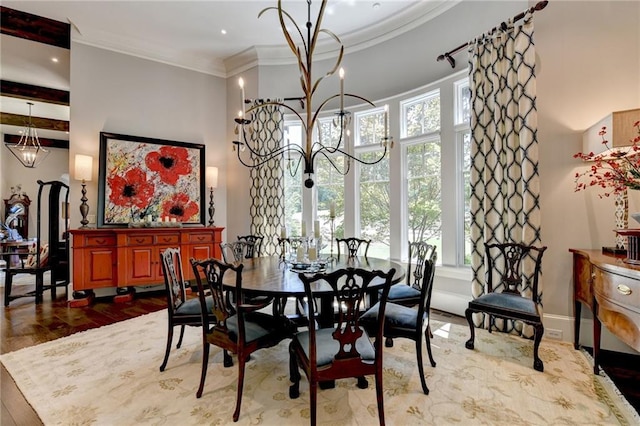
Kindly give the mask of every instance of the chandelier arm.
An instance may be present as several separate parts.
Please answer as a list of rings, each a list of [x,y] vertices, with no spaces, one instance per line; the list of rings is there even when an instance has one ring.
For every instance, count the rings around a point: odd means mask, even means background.
[[[302,116],[292,107],[284,103],[275,101],[267,101],[257,105],[256,105],[250,108],[246,111],[247,114],[254,111],[266,106],[269,105],[279,106],[285,108],[295,115],[296,115],[298,119],[303,122]]]
[[[339,173],[343,175],[344,175],[349,172],[348,171],[340,170],[336,164],[335,163],[332,157],[327,154],[324,150],[321,150],[314,152],[313,159],[314,162],[315,160],[315,156],[319,154],[322,154],[327,160],[332,167]]]
[[[292,168],[290,166],[286,167],[289,169],[290,175],[291,177],[295,177],[299,169],[300,165],[302,161],[303,156],[301,154],[298,158],[298,160],[296,163],[295,169],[292,172]],[[291,161],[291,157],[287,160]]]
[[[276,150],[271,151],[266,154],[263,154],[256,150],[251,147],[245,136],[245,141],[238,143],[246,146],[250,153],[258,157],[267,159],[264,161],[267,161],[272,158],[276,156],[280,155],[292,148],[288,148],[289,145],[277,148]]]
[[[280,152],[280,148],[278,151],[274,151],[265,156],[258,154],[254,151],[249,148],[250,152],[256,155],[262,159],[256,163],[254,158],[254,163],[248,163],[242,158],[240,153],[240,149],[238,147],[237,152],[237,156],[239,160],[245,167],[254,168],[259,167],[263,165],[269,161],[283,154],[284,154],[285,150]]]

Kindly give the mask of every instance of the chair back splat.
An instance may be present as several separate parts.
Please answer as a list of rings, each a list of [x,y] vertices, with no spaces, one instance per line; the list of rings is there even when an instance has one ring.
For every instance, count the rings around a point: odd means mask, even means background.
[[[290,378],[292,382],[289,393],[291,398],[299,397],[300,368],[304,371],[309,381],[311,425],[316,425],[317,386],[321,382],[330,382],[338,379],[354,377],[358,379],[358,386],[362,388],[367,387],[366,375],[375,375],[378,411],[380,424],[384,425],[383,386],[382,381],[383,353],[382,340],[383,336],[384,314],[389,289],[395,272],[395,268],[386,273],[379,271],[369,271],[358,268],[346,268],[323,274],[317,274],[311,277],[299,273],[300,278],[304,284],[307,297],[310,301],[314,298],[313,287],[328,284],[331,288],[332,305],[337,309],[336,322],[333,327],[316,329],[314,325],[315,309],[313,302],[308,304],[309,328],[295,334],[290,345]],[[382,281],[383,289],[379,303],[381,315],[374,331],[371,335],[360,324],[360,316],[369,292],[376,291],[372,286],[379,286]],[[376,343],[372,344],[370,338],[374,338]]]
[[[365,258],[367,257],[370,244],[371,240],[357,238],[353,237],[347,238],[336,238],[337,246],[337,253],[340,258],[341,250],[340,246],[344,244],[346,249],[346,254],[350,260],[357,257],[359,252],[362,246],[364,248],[364,252],[362,254]]]
[[[482,312],[488,316],[488,324],[489,332],[495,329],[499,330],[495,322],[496,317],[503,320],[501,331],[509,332],[507,325],[513,323],[506,320],[520,321],[533,327],[534,349],[533,347],[534,369],[538,371],[544,371],[543,361],[538,356],[539,347],[544,331],[542,322],[541,303],[538,296],[539,276],[541,271],[542,257],[547,246],[539,247],[515,243],[507,243],[491,244],[485,243],[486,277],[485,293],[470,302],[465,314],[470,328],[470,338],[465,345],[467,349],[474,349],[475,329],[473,314]]]
[[[244,241],[248,243],[245,247],[245,258],[261,257],[261,252],[262,242],[264,237],[257,235],[246,235],[244,236],[238,236],[237,239],[239,241]]]
[[[233,420],[237,421],[240,413],[244,380],[245,365],[250,354],[260,349],[274,346],[292,334],[292,329],[285,318],[272,316],[258,311],[268,306],[269,302],[257,303],[253,298],[250,303],[244,298],[242,292],[242,264],[234,265],[221,262],[213,258],[199,261],[192,258],[190,261],[194,270],[202,312],[211,312],[213,316],[202,315],[204,345],[200,385],[196,394],[198,398],[202,396],[204,388],[208,362],[209,346],[214,345],[223,349],[223,366],[228,367],[233,365],[230,353],[237,354],[238,372],[237,397]],[[233,307],[227,302],[226,291],[232,291],[238,303]],[[226,280],[235,283],[232,290],[225,290],[223,282]],[[207,308],[205,295],[209,291],[212,297],[212,306]]]

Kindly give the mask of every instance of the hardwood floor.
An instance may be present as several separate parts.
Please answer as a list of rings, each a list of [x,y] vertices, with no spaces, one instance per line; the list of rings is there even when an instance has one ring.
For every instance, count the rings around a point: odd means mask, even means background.
[[[4,308],[4,301],[0,300],[2,308],[1,335],[0,353],[5,353],[59,338],[78,332],[129,319],[166,308],[166,300],[163,292],[153,292],[137,295],[132,302],[116,304],[109,298],[96,300],[92,306],[77,308],[68,308],[64,291],[59,291],[57,299],[51,300],[50,293],[46,292],[43,304],[35,305],[33,298],[23,298],[12,301],[9,307]],[[602,366],[631,404],[640,412],[640,356],[631,355],[602,351]],[[42,423],[35,412],[27,402],[4,367],[3,365],[0,372],[1,391],[0,423],[4,426],[42,425]],[[466,325],[466,320],[461,317],[433,310],[432,318],[457,324]],[[1,292],[0,299],[5,296]]]

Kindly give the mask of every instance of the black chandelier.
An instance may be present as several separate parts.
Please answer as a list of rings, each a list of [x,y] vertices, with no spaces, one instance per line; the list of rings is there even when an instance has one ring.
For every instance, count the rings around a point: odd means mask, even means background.
[[[259,19],[266,10],[277,10],[281,29],[289,47],[296,57],[300,74],[300,82],[304,96],[284,99],[259,101],[245,111],[245,103],[253,102],[244,96],[244,81],[240,77],[239,82],[241,93],[242,110],[236,119],[235,133],[239,139],[232,142],[239,160],[244,166],[252,168],[259,167],[271,160],[288,153],[288,168],[292,176],[296,174],[303,159],[304,161],[305,186],[309,188],[313,187],[314,164],[318,156],[325,158],[335,170],[344,175],[349,172],[352,160],[368,165],[379,163],[393,146],[393,140],[388,133],[388,111],[385,106],[384,119],[384,134],[381,139],[380,144],[384,149],[380,156],[371,161],[366,161],[347,152],[346,143],[348,135],[347,127],[351,121],[351,112],[344,110],[344,96],[355,98],[375,107],[373,103],[362,97],[354,94],[344,93],[344,71],[340,66],[344,53],[344,47],[338,37],[332,32],[321,27],[326,5],[328,0],[322,0],[319,12],[315,23],[311,21],[311,0],[307,0],[306,39],[302,30],[289,13],[282,8],[282,1],[278,0],[278,7],[269,7],[260,11]],[[248,116],[269,105],[281,107],[289,111],[299,118],[304,130],[305,139],[302,144],[281,143],[277,148],[264,152],[257,137],[254,136],[252,121]],[[320,33],[330,36],[339,46],[338,54],[333,68],[323,76],[314,81],[312,74],[313,56]],[[319,133],[317,141],[313,141],[314,130],[319,124],[319,114],[333,99],[339,99],[339,109],[331,123],[338,133],[337,141],[324,143]],[[320,103],[317,109],[313,110],[313,97],[321,81],[326,77],[333,75],[339,71],[340,85],[340,92],[329,97]],[[346,159],[346,164],[340,169],[332,157],[336,154],[342,154]],[[295,29],[302,45],[297,46],[291,33],[287,28],[287,24],[291,24]],[[302,107],[302,114],[286,103],[291,101],[299,102]],[[241,156],[244,151],[249,151],[251,158],[247,160]],[[299,155],[297,161],[292,158],[292,153]]]

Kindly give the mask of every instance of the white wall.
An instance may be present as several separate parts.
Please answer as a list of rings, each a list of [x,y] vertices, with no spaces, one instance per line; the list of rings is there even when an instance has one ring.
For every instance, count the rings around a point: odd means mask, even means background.
[[[219,187],[216,191],[216,223],[222,225],[226,223],[226,181],[224,172],[227,159],[225,154],[227,121],[225,80],[220,78],[180,68],[72,42],[71,65],[71,124],[69,157],[72,164],[75,154],[88,154],[94,157],[93,179],[87,186],[91,216],[97,214],[98,182],[99,135],[101,131],[137,136],[204,144],[207,164],[220,167]],[[71,180],[72,213],[77,212],[80,196],[80,182]],[[78,227],[81,218],[78,212],[71,220],[72,227]],[[204,201],[208,207],[208,195]]]

